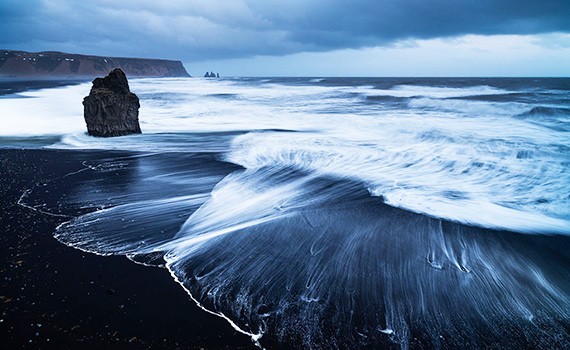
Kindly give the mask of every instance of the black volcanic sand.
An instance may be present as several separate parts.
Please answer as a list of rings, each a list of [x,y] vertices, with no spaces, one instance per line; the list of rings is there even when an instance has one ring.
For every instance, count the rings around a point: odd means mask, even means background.
[[[181,287],[174,282],[166,269],[138,265],[121,256],[104,257],[82,252],[61,244],[52,237],[55,227],[69,218],[48,215],[17,205],[18,200],[26,189],[83,168],[82,160],[99,159],[109,155],[102,152],[86,151],[26,150],[5,150],[0,150],[0,200],[2,211],[0,218],[0,342],[3,349],[32,349],[144,349],[148,348],[179,349],[256,349],[249,338],[237,332],[225,321],[198,308]]]
[[[62,80],[58,79],[34,80],[8,79],[0,79],[0,96],[8,95],[31,90],[36,90],[40,89],[53,88],[79,84],[85,82],[90,80],[84,79],[76,79]],[[12,98],[14,96],[9,96]]]

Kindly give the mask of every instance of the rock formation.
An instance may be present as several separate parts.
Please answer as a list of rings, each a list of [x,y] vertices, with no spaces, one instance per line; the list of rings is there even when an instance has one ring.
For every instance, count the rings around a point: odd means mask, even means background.
[[[180,61],[156,59],[126,58],[83,55],[58,52],[39,52],[35,53],[9,50],[0,50],[0,78],[17,79],[90,79],[105,74],[114,68],[119,67],[130,77],[190,77]]]
[[[140,105],[138,97],[130,91],[127,79],[125,73],[119,68],[115,68],[104,78],[97,78],[93,81],[93,85],[89,95],[85,97],[83,101],[84,109],[84,116],[89,135],[103,137],[117,136],[141,133],[138,117],[138,113]]]
[[[219,73],[210,72],[206,72],[204,76],[204,77],[209,78],[220,78]]]

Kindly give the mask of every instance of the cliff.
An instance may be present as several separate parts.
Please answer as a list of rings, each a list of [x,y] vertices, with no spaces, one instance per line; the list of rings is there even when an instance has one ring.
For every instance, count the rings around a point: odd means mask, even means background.
[[[33,53],[21,51],[0,50],[0,78],[29,79],[92,79],[97,76],[106,74],[115,68],[121,68],[129,77],[190,77],[180,61],[156,59],[126,58],[94,56],[64,53],[60,52],[43,52]]]

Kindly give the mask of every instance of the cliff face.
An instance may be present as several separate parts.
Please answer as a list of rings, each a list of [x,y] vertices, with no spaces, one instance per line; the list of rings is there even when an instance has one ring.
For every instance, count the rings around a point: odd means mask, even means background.
[[[127,58],[92,56],[54,52],[43,52],[33,53],[21,51],[0,50],[0,78],[33,79],[74,79],[85,78],[92,79],[97,76],[106,74],[114,68],[121,68],[129,77],[190,77],[180,61],[153,59]]]

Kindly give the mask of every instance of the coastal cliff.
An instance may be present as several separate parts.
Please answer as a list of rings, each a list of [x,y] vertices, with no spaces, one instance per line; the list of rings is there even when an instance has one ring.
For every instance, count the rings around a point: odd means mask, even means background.
[[[190,77],[180,61],[156,59],[126,58],[96,56],[64,53],[60,52],[43,52],[33,53],[21,51],[0,50],[0,78],[25,79],[77,79],[86,78],[90,79],[103,74],[105,75],[114,68],[121,68],[129,77]]]

